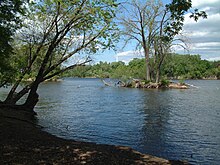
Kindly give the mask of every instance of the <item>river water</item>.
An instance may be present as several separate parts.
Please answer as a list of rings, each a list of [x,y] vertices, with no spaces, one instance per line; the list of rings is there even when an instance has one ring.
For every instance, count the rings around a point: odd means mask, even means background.
[[[198,87],[185,90],[171,89],[173,90],[163,90],[149,89],[147,90],[111,87],[107,87],[98,79],[81,79],[67,78],[60,82],[52,82],[42,84],[39,89],[40,101],[35,109],[38,114],[39,124],[45,127],[45,130],[57,136],[70,139],[93,142],[104,144],[122,145],[129,146],[141,152],[169,159],[186,160],[193,164],[219,164],[220,160],[220,81],[216,80],[188,80],[187,83],[192,84]]]

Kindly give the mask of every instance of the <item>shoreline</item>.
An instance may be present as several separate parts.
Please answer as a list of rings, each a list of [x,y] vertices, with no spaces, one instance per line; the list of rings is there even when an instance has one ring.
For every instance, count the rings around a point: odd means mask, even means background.
[[[69,76],[71,77],[61,77],[58,79],[62,81],[62,79],[69,78],[75,78],[78,79],[76,78],[81,79],[120,79],[118,78],[104,77],[73,77]],[[171,78],[167,78],[167,80],[174,81],[172,80],[176,81],[183,80],[185,81],[190,80],[220,80],[220,79],[214,78],[200,78],[190,79],[186,79],[178,78],[180,79]]]
[[[0,151],[0,162],[4,164],[95,164],[113,164],[117,165],[122,164],[126,165],[135,164],[155,164],[168,165],[172,164],[174,165],[189,164],[184,161],[172,161],[142,153],[136,151],[129,147],[121,146],[117,146],[104,144],[100,144],[70,140],[60,138],[50,134],[42,130],[34,121],[31,115],[22,111],[18,111],[11,109],[4,108],[0,108],[0,138],[1,142]]]

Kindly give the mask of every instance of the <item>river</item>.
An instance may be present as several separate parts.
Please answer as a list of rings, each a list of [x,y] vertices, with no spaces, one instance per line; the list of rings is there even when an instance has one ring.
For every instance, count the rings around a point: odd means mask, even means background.
[[[192,84],[198,87],[185,90],[174,89],[170,90],[144,89],[137,89],[110,87],[106,87],[99,79],[85,79],[67,78],[60,82],[48,82],[41,85],[39,90],[40,100],[35,109],[38,114],[39,124],[43,126],[46,131],[62,138],[93,142],[100,144],[108,144],[129,146],[141,152],[169,159],[186,160],[193,164],[219,164],[220,160],[220,81],[216,80],[188,80],[187,83]]]

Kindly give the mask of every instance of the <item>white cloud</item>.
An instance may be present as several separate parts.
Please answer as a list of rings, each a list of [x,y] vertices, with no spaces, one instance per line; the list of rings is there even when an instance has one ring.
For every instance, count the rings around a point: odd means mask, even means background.
[[[192,4],[194,8],[199,8],[200,10],[204,10],[208,14],[208,18],[206,19],[199,19],[197,23],[192,19],[189,18],[190,13],[186,15],[184,25],[183,31],[185,35],[189,38],[190,48],[189,53],[194,54],[199,54],[201,55],[203,59],[207,59],[212,58],[216,59],[220,58],[220,0],[192,0]]]
[[[197,42],[196,47],[202,47],[200,48],[208,47],[206,48],[219,47],[220,49],[220,42],[209,42],[207,43],[198,43]]]
[[[212,61],[219,61],[220,59],[220,57],[214,57],[212,58],[208,58],[205,60]]]
[[[127,51],[118,53],[117,54],[116,56],[120,57],[121,56],[129,56],[134,54],[136,52],[129,50],[131,51]]]
[[[142,58],[143,56],[143,51],[141,50],[128,50],[130,51],[125,51],[117,53],[116,56],[116,61],[122,61],[126,63],[126,64],[130,62],[132,59],[137,58]]]
[[[202,0],[193,0],[192,2],[192,6],[195,7],[199,7],[207,5],[214,4],[220,1],[218,0],[210,0],[206,1]]]
[[[192,6],[195,7],[202,7],[210,5],[212,6],[213,5],[220,3],[219,0],[192,0]]]
[[[194,54],[200,54],[202,59],[215,60],[219,60],[220,58],[220,0],[192,0],[192,4],[194,8],[198,8],[200,10],[204,10],[208,14],[208,18],[207,19],[203,19],[201,18],[196,22],[192,19],[189,18],[190,13],[186,15],[183,30],[184,35],[187,37],[188,47],[189,45],[189,51],[184,50],[182,47],[175,46],[173,47],[175,51],[175,52],[180,53],[189,54],[187,53]],[[128,63],[128,59],[139,58],[141,53],[136,51],[125,51],[123,52],[117,53],[116,58],[116,60],[123,61],[127,63]]]

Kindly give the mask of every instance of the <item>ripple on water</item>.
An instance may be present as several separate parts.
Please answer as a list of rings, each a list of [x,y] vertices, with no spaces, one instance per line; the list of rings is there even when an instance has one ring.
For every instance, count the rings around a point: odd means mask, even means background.
[[[36,110],[38,113],[40,124],[45,125],[47,131],[65,138],[102,143],[130,146],[142,152],[159,156],[170,159],[181,159],[188,160],[194,164],[218,164],[220,161],[220,108],[220,90],[215,90],[220,87],[220,81],[198,81],[200,80],[187,81],[187,83],[200,87],[187,90],[146,90],[106,87],[97,79],[67,79],[59,83],[49,83],[41,85],[40,92],[41,99]]]

